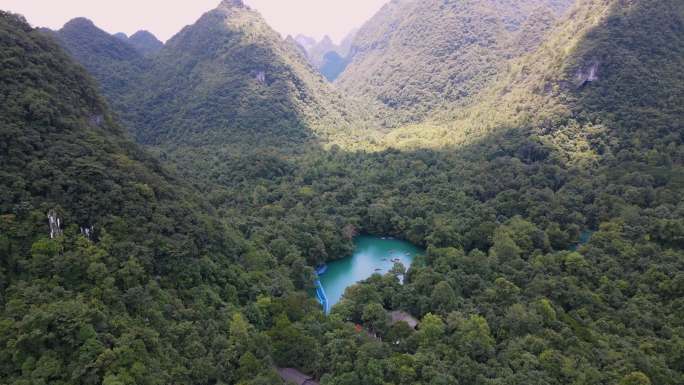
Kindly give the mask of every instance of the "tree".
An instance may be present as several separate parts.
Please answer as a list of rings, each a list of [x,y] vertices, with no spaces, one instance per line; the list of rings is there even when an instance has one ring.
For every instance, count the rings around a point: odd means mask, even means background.
[[[304,334],[303,331],[290,321],[284,313],[276,317],[274,326],[269,330],[268,334],[272,341],[273,351],[273,358],[277,365],[284,367],[296,367],[308,372],[313,372],[319,364],[320,354],[320,347],[317,341],[312,337]]]
[[[362,315],[362,319],[364,323],[369,329],[371,332],[382,335],[386,334],[387,330],[387,326],[389,321],[389,317],[387,313],[381,304],[374,302],[369,304],[364,307]]]
[[[620,385],[651,385],[650,379],[644,373],[640,372],[632,372],[624,377],[620,382]]]
[[[556,321],[557,317],[556,311],[550,301],[546,298],[542,298],[537,304],[537,308],[543,319],[543,320],[547,325],[551,323]]]
[[[502,304],[512,304],[517,298],[520,292],[520,288],[513,283],[502,277],[500,277],[495,280],[492,295],[493,293],[493,300]]]
[[[497,258],[502,262],[507,262],[520,257],[522,250],[515,242],[506,231],[505,231],[500,228],[494,233],[493,241],[493,245],[490,249],[490,255]]]
[[[454,309],[457,303],[457,298],[455,292],[447,281],[440,281],[434,288],[431,297],[431,307],[434,312],[445,316]]]
[[[440,317],[431,313],[427,313],[422,319],[419,330],[416,335],[419,341],[419,345],[424,348],[429,347],[434,348],[435,344],[441,343],[445,332],[445,327],[444,323]]]
[[[257,359],[255,355],[251,352],[246,352],[239,360],[239,365],[237,373],[239,380],[243,381],[248,380],[254,378],[256,374],[261,372],[263,368],[262,366],[262,362]]]
[[[482,361],[485,360],[493,354],[495,340],[491,335],[490,326],[484,317],[477,315],[471,315],[463,324],[461,330],[457,330],[457,335],[460,336],[460,341],[470,356],[474,359]]]

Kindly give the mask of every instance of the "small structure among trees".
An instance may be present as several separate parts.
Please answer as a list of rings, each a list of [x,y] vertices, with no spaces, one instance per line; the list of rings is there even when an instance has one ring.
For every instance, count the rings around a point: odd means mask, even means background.
[[[320,385],[314,378],[299,371],[293,368],[277,368],[277,371],[281,378],[287,383],[293,383],[299,385]]]
[[[390,313],[391,321],[391,325],[396,323],[402,321],[406,322],[412,329],[416,329],[419,322],[416,318],[407,313],[403,311],[393,311]]]

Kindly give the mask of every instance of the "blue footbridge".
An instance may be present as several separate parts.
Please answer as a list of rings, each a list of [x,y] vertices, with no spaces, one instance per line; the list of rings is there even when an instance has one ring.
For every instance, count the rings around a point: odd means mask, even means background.
[[[316,293],[317,299],[323,308],[325,314],[329,314],[329,303],[324,289],[320,281],[319,277],[324,274],[327,270],[327,265],[322,265],[316,269],[317,278],[315,282],[316,288]]]

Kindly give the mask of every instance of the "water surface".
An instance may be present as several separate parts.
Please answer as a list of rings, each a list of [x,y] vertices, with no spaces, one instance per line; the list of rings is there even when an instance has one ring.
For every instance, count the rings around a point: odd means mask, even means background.
[[[328,300],[328,304],[330,308],[339,301],[347,287],[370,277],[375,273],[384,274],[391,270],[394,264],[393,260],[401,262],[408,270],[417,254],[421,254],[422,250],[408,242],[394,239],[370,236],[360,236],[355,239],[355,249],[353,255],[340,260],[335,261],[328,264],[327,271],[320,276],[320,281]]]

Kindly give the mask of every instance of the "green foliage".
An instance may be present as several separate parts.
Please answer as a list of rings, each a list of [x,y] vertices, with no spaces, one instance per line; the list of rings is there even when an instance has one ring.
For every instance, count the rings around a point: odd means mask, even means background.
[[[140,71],[148,65],[141,52],[128,42],[112,36],[96,27],[90,20],[83,18],[76,18],[65,24],[61,30],[52,33],[70,54],[74,58],[87,69],[90,74],[100,83],[101,90],[111,101],[116,102],[134,83]],[[119,111],[120,106],[115,105]]]
[[[152,55],[158,52],[163,47],[163,43],[156,38],[153,34],[146,30],[142,30],[135,33],[129,37],[125,40],[131,45],[138,51],[144,55]]]
[[[387,313],[381,304],[377,303],[370,303],[364,307],[361,319],[366,326],[373,332],[382,334],[386,333],[389,319]]]
[[[552,1],[542,0],[505,1],[499,0],[468,0],[462,1],[428,0],[424,1],[400,0],[387,3],[378,13],[361,28],[354,41],[349,65],[336,82],[346,93],[378,102],[389,111],[389,122],[416,122],[430,116],[435,109],[453,103],[460,103],[474,96],[494,79],[498,73],[505,71],[507,61],[537,48],[552,25],[554,20],[571,4],[571,0]]]
[[[205,14],[193,25],[184,29],[168,41],[158,52],[144,56],[131,45],[79,19],[68,23],[58,34],[68,49],[100,82],[107,95],[137,139],[145,144],[202,145],[212,144],[253,146],[274,145],[287,147],[301,144],[315,137],[349,131],[351,121],[359,125],[363,123],[353,105],[337,94],[293,47],[268,26],[257,12],[245,6],[224,2],[217,8]],[[126,48],[132,55],[119,53]]]
[[[626,376],[620,381],[620,385],[649,385],[652,383],[649,379],[644,373],[640,372],[633,372]]]
[[[188,383],[235,383],[242,355],[232,355],[240,345],[249,345],[249,351],[260,361],[262,374],[271,375],[268,338],[251,331],[246,340],[229,341],[227,324],[236,307],[277,286],[269,282],[288,281],[289,270],[271,272],[270,278],[259,272],[260,288],[250,285],[256,279],[235,262],[250,248],[240,232],[217,220],[211,209],[197,198],[194,191],[162,167],[156,160],[127,139],[115,122],[85,72],[68,57],[49,36],[28,26],[19,16],[0,13],[0,29],[0,219],[0,377],[8,384],[161,384],[177,381]],[[56,213],[64,233],[50,240],[47,213]],[[86,237],[84,228],[94,229]]]
[[[49,40],[14,16],[3,14],[0,25],[1,94],[0,163],[0,374],[7,383],[159,384],[174,383],[278,383],[273,366],[294,366],[329,384],[621,384],[683,384],[684,340],[681,311],[684,292],[682,237],[684,154],[681,132],[682,43],[683,7],[675,0],[583,0],[533,53],[523,55],[496,79],[476,73],[492,85],[462,106],[454,102],[436,122],[396,130],[375,141],[340,129],[329,143],[303,142],[297,133],[301,100],[288,104],[298,70],[288,71],[277,45],[253,14],[226,10],[210,13],[157,56],[159,73],[146,74],[149,87],[183,86],[128,115],[150,109],[143,140],[165,144],[153,150],[176,171],[169,171],[125,138],[83,73]],[[328,318],[304,291],[312,287],[313,266],[350,254],[353,234],[374,233],[408,239],[427,249],[399,282],[398,271],[351,286]],[[278,87],[261,95],[248,69],[272,60]],[[226,116],[211,101],[232,102],[243,95],[249,102],[231,124],[215,123]],[[46,213],[53,208],[67,225],[62,236],[49,240]],[[422,320],[415,330],[403,322],[392,323],[387,314],[400,309]],[[577,84],[575,78],[598,59],[598,80]],[[264,142],[254,142],[251,127],[263,124]],[[95,224],[95,236],[88,240],[78,228]],[[243,34],[244,21],[255,21],[258,29]],[[524,24],[528,10],[505,22]],[[440,2],[446,11],[470,2]],[[193,73],[194,58],[210,69]],[[416,103],[415,116],[420,115],[427,103]],[[433,89],[425,100],[444,97]],[[228,56],[242,58],[223,67]],[[199,79],[200,85],[190,91],[188,84]],[[474,80],[472,93],[485,85]],[[252,109],[255,98],[267,104]],[[422,95],[409,87],[406,96]],[[537,18],[546,27],[550,18]]]

